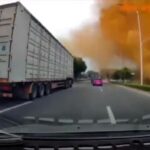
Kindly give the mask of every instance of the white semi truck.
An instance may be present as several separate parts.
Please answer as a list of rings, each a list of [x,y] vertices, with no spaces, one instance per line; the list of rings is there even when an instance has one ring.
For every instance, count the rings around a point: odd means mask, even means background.
[[[27,99],[34,99],[37,97],[41,97],[50,93],[52,89],[59,87],[63,87],[68,88],[72,86],[73,82],[73,57],[59,41],[38,21],[21,3],[18,2],[0,6],[0,96],[3,97],[15,97],[15,96]],[[47,17],[46,15],[42,17]]]

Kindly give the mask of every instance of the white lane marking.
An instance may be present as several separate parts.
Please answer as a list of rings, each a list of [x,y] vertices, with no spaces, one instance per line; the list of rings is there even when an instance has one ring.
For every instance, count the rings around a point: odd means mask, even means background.
[[[150,119],[150,114],[146,115],[145,114],[142,118],[143,120],[147,120]]]
[[[50,118],[43,117],[39,118],[39,121],[51,122],[55,122],[55,119],[54,118]]]
[[[87,147],[83,146],[85,147],[80,147],[77,149],[82,150],[94,150],[94,147]]]
[[[108,145],[104,146],[98,146],[98,149],[112,149],[114,147],[110,145],[111,146],[106,146]]]
[[[100,86],[100,91],[103,92],[103,88],[101,87]]]
[[[91,119],[82,119],[77,121],[79,122],[77,123],[82,124],[92,124],[93,122],[93,120]]]
[[[24,119],[31,120],[35,120],[35,117],[33,116],[25,116]]]
[[[149,146],[150,144],[150,143],[144,143],[145,146]]]
[[[74,122],[73,119],[67,119],[63,118],[65,119],[62,118],[57,121],[60,123],[73,123]]]
[[[128,147],[131,145],[129,144],[119,144],[121,145],[116,145],[117,148],[121,148]]]
[[[117,119],[117,121],[116,119],[117,123],[125,123],[129,122],[129,119]]]
[[[8,111],[10,111],[17,108],[27,105],[33,103],[31,102],[24,102],[26,103],[18,104],[18,105],[7,108],[0,111],[0,114],[4,113]]]
[[[116,124],[117,122],[114,115],[110,106],[106,106],[107,111],[111,124]]]
[[[97,123],[99,124],[103,123],[101,124],[106,123],[110,123],[110,120],[108,119],[100,119],[102,120],[97,120]]]
[[[58,148],[58,150],[74,150],[74,148],[71,147],[62,147],[62,148]],[[54,149],[49,149],[50,148],[46,149],[45,148],[43,150],[54,150]],[[41,150],[42,150],[42,149]]]

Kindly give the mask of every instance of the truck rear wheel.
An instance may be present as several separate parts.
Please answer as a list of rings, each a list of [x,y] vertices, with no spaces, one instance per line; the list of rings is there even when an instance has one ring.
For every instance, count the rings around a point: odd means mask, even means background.
[[[31,91],[31,93],[29,95],[29,99],[33,100],[34,99],[37,97],[38,90],[37,89],[37,85],[33,84]]]
[[[69,80],[66,80],[65,83],[65,89],[69,88]]]
[[[71,80],[67,81],[69,82],[69,86],[71,89],[73,81]]]
[[[39,84],[38,89],[38,96],[40,97],[44,96],[45,89],[43,84]]]
[[[45,95],[49,95],[51,92],[51,88],[49,84],[46,84],[45,87]]]

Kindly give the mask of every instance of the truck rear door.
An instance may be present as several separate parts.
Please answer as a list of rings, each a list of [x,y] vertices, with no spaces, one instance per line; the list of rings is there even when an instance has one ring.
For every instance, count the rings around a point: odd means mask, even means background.
[[[9,74],[11,62],[11,47],[12,37],[14,25],[15,15],[16,9],[16,5],[7,5],[9,6],[4,6],[0,7],[0,79],[7,79],[9,78]]]

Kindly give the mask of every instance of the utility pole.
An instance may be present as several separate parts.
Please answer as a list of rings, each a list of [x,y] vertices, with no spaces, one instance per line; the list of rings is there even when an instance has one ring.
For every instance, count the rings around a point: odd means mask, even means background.
[[[139,34],[139,39],[140,53],[140,84],[143,85],[143,81],[144,77],[142,76],[144,76],[143,65],[143,45],[142,36],[141,23],[139,11],[137,9],[136,13],[137,15],[137,19]]]
[[[140,85],[143,85],[144,81],[144,77],[143,64],[143,45],[144,41],[143,43],[144,39],[143,41],[142,36],[141,21],[140,14],[138,8],[136,11],[137,21],[138,27],[139,41],[139,46],[140,50],[139,50],[140,64]],[[124,5],[123,4],[119,4],[119,6],[123,7]],[[121,9],[124,11],[126,10]]]

